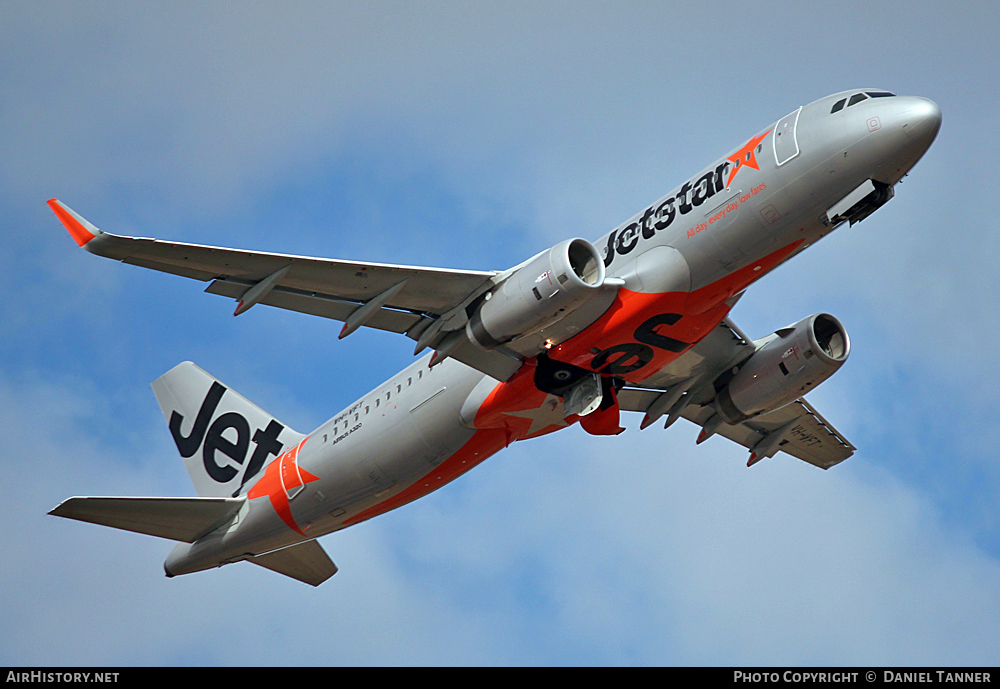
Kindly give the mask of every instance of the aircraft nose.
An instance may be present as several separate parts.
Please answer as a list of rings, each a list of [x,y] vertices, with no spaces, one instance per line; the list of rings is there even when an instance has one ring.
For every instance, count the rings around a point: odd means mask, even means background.
[[[925,151],[934,140],[940,128],[942,116],[939,106],[934,102],[926,98],[914,97],[909,99],[908,106],[901,112],[902,126],[904,133],[916,144],[922,145]]]

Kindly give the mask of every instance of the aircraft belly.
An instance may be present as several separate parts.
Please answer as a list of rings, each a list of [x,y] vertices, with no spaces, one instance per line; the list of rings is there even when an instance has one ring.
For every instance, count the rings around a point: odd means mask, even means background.
[[[296,522],[309,537],[343,528],[358,514],[368,511],[417,483],[468,443],[475,431],[461,425],[459,415],[463,401],[484,375],[455,360],[448,360],[429,372],[425,360],[404,371],[398,379],[415,378],[419,383],[394,395],[386,402],[382,391],[372,392],[381,398],[377,412],[359,413],[358,423],[348,413],[347,433],[334,437],[328,432],[326,442],[319,442],[303,455],[302,468],[320,478],[291,500],[291,512]],[[382,388],[396,390],[394,381],[389,381]],[[310,437],[316,440],[322,428]],[[359,428],[350,433],[352,422]],[[419,379],[414,373],[422,370]]]

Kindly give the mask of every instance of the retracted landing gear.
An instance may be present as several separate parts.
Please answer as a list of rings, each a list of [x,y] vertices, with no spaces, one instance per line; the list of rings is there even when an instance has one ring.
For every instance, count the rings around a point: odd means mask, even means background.
[[[614,435],[624,431],[619,425],[620,410],[617,400],[617,390],[623,385],[623,381],[568,364],[555,361],[541,354],[537,359],[534,383],[539,390],[561,397],[564,403],[564,414],[567,419],[574,415],[578,417],[583,428],[589,433],[597,435]]]

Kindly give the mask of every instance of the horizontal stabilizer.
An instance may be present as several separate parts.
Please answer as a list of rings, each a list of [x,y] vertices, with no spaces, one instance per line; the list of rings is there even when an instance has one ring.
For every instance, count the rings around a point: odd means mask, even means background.
[[[335,574],[339,570],[316,540],[311,540],[293,546],[261,555],[249,558],[250,562],[314,586],[318,586]]]
[[[191,543],[224,523],[237,512],[245,501],[241,499],[181,497],[154,498],[127,497],[72,497],[57,506],[48,514],[112,527],[173,540]]]

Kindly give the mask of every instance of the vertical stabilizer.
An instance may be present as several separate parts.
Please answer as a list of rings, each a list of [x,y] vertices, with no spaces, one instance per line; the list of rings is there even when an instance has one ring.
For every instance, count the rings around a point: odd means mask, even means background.
[[[295,446],[306,436],[291,429],[192,363],[184,361],[152,383],[153,390],[197,492],[199,496],[220,497],[236,497],[259,476],[263,467],[284,450]]]

